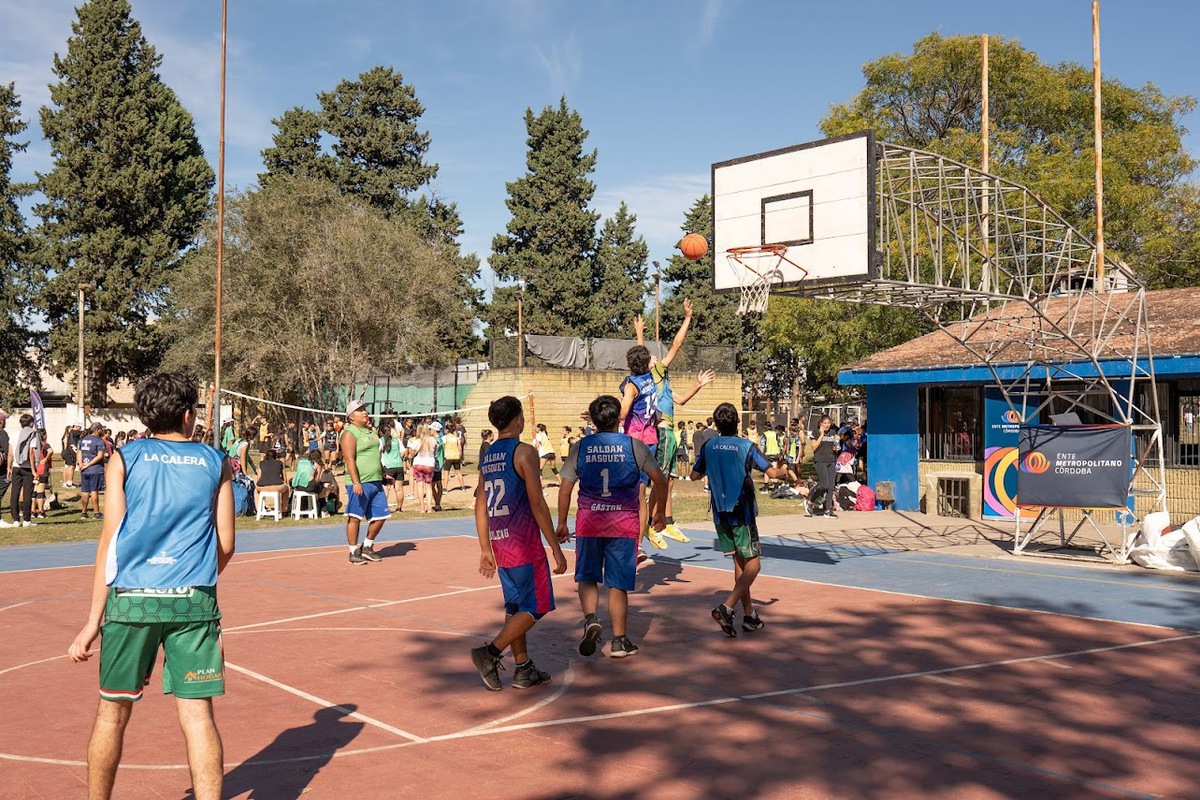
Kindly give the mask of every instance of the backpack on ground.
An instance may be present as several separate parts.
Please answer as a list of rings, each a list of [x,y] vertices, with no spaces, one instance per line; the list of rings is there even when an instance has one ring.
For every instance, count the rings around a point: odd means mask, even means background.
[[[235,516],[251,516],[255,515],[254,492],[254,483],[243,476],[232,480]]]
[[[854,510],[856,508],[857,498],[856,491],[845,484],[837,487],[835,494],[835,502],[839,510],[844,511]]]
[[[876,507],[876,498],[874,490],[863,483],[857,490],[855,510],[862,511],[873,511]]]

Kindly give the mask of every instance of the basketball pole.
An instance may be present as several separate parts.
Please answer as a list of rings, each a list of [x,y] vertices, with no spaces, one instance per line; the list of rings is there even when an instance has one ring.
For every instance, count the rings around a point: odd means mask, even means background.
[[[981,169],[983,173],[990,173],[989,68],[989,42],[988,33],[981,36],[982,82],[981,135],[982,147]],[[981,214],[982,273],[982,287],[985,292],[990,289],[989,251],[990,207],[989,188],[986,184],[982,199]]]
[[[1095,178],[1096,190],[1095,216],[1096,228],[1096,269],[1097,291],[1105,292],[1105,253],[1104,234],[1102,148],[1102,104],[1101,95],[1102,87],[1100,57],[1099,12],[1099,0],[1093,0],[1092,5],[1093,71],[1094,95]]]
[[[220,448],[220,433],[221,419],[220,410],[222,343],[222,290],[224,223],[225,163],[226,71],[227,31],[227,0],[222,0],[221,41],[221,64],[219,114],[218,172],[215,296],[215,320],[213,402],[213,423],[209,431],[214,447]]]

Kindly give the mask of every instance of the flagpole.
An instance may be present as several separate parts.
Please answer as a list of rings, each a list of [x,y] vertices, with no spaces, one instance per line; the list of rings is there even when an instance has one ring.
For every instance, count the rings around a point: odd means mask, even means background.
[[[215,338],[214,345],[215,357],[212,402],[212,426],[209,432],[215,447],[220,448],[220,437],[221,417],[220,412],[221,392],[222,326],[222,283],[224,227],[226,78],[227,1],[222,0],[221,41],[221,60],[218,161],[217,224],[215,292]]]

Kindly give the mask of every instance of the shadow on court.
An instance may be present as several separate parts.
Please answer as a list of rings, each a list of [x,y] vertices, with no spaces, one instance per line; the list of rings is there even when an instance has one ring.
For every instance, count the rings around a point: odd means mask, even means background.
[[[301,797],[313,779],[338,751],[355,739],[365,727],[363,723],[342,718],[358,709],[355,705],[324,707],[315,712],[313,723],[283,731],[267,746],[225,775],[223,797],[229,798],[245,796],[246,800],[288,800]],[[195,797],[190,790],[184,800]]]
[[[404,541],[392,543],[377,550],[375,552],[383,558],[402,557],[417,550],[417,544],[412,542]]]
[[[573,592],[556,587],[559,607],[530,634],[531,654],[559,680],[569,663],[577,676],[554,715],[577,719],[528,732],[479,738],[455,751],[455,758],[491,751],[486,774],[498,797],[591,800],[656,800],[660,798],[863,798],[1124,797],[1187,796],[1200,782],[1200,709],[1186,699],[1200,694],[1200,640],[1130,646],[1185,633],[1001,608],[764,580],[759,589],[772,600],[767,629],[728,640],[707,617],[717,580],[662,559],[638,573],[644,589],[631,596],[629,632],[643,651],[634,659],[577,656],[578,610]],[[413,641],[415,660],[448,665],[439,672],[439,697],[482,691],[461,647],[449,665],[441,643]],[[457,797],[471,789],[471,775],[442,773],[425,797]],[[537,742],[537,755],[507,763],[499,754],[521,742]],[[1194,597],[1165,601],[1185,616]],[[1035,597],[1013,595],[993,602],[1031,604]],[[1069,613],[1096,613],[1084,604]],[[1189,612],[1200,628],[1200,610]]]

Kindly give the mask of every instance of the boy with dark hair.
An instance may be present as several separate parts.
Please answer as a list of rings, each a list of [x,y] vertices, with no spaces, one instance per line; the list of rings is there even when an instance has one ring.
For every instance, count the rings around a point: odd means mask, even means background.
[[[80,486],[81,506],[81,519],[89,519],[89,508],[94,506],[97,520],[103,518],[99,501],[99,493],[105,490],[105,464],[107,457],[107,447],[101,435],[103,428],[102,423],[94,423],[90,426],[88,434],[81,439],[79,445],[79,462],[81,478]]]
[[[480,464],[480,478],[475,497],[475,521],[481,549],[480,574],[489,579],[498,572],[505,604],[505,623],[500,633],[489,643],[471,650],[471,658],[488,691],[501,691],[499,672],[503,651],[511,645],[516,667],[512,683],[513,688],[523,689],[549,682],[552,675],[537,668],[529,657],[525,635],[541,617],[555,608],[550,572],[541,536],[545,537],[555,560],[554,574],[564,574],[568,565],[553,527],[543,494],[537,452],[519,439],[526,425],[520,400],[506,395],[489,404],[488,418],[499,434]]]
[[[213,718],[212,697],[225,693],[216,587],[217,577],[233,555],[235,534],[231,468],[225,455],[204,443],[189,440],[195,424],[198,393],[194,381],[184,374],[159,373],[144,381],[134,396],[138,415],[154,436],[126,443],[109,462],[105,520],[98,548],[88,620],[67,651],[72,661],[84,662],[96,653],[91,648],[98,634],[104,636],[100,659],[100,702],[88,749],[89,797],[108,798],[112,792],[133,703],[141,698],[160,647],[165,651],[163,691],[174,695],[187,749],[195,799],[214,800],[222,795],[222,743]]]
[[[750,588],[759,573],[761,551],[756,523],[756,498],[751,470],[757,468],[772,478],[787,477],[786,466],[772,466],[753,442],[738,436],[739,412],[731,403],[722,403],[715,409],[713,417],[719,434],[706,441],[699,451],[691,476],[693,481],[708,475],[710,485],[713,520],[723,553],[733,556],[735,584],[725,601],[712,609],[711,615],[729,637],[737,636],[733,621],[733,611],[740,601],[744,614],[742,628],[746,631],[759,631],[764,625],[752,603]]]
[[[601,395],[589,405],[589,414],[599,431],[572,444],[563,465],[558,502],[558,538],[563,541],[570,537],[567,522],[575,482],[580,486],[576,524],[576,579],[582,609],[585,615],[583,637],[579,645],[580,655],[591,656],[595,651],[603,629],[597,617],[600,581],[609,587],[609,609],[613,636],[608,655],[615,658],[637,655],[639,649],[626,635],[628,592],[633,591],[636,568],[636,545],[641,533],[640,510],[641,474],[647,474],[657,490],[652,526],[659,531],[664,525],[666,478],[646,444],[618,431],[620,403],[615,396]]]

